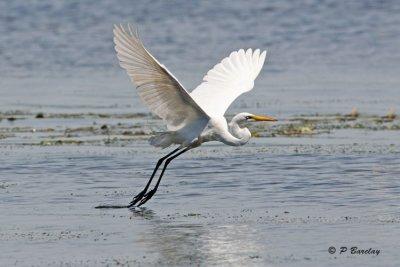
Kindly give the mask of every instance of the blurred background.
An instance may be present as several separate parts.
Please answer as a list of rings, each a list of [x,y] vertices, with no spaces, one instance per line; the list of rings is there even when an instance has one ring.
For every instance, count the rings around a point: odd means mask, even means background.
[[[113,47],[112,26],[117,23],[132,23],[138,26],[145,44],[154,55],[173,72],[190,92],[200,83],[205,73],[233,50],[249,47],[267,49],[269,53],[267,63],[257,81],[255,90],[235,103],[231,110],[247,108],[249,112],[255,109],[282,116],[302,113],[329,112],[345,112],[356,106],[361,111],[373,113],[383,113],[399,104],[400,20],[400,2],[395,0],[376,1],[337,1],[333,0],[277,1],[126,1],[55,1],[40,0],[36,1],[0,1],[0,110],[59,111],[78,112],[82,111],[131,112],[144,111],[126,74],[119,68]]]

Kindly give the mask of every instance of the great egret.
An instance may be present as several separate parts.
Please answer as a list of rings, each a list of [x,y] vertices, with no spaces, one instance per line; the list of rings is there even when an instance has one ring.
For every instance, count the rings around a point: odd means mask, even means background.
[[[255,115],[245,112],[237,114],[228,124],[224,115],[231,103],[240,95],[251,90],[254,86],[254,82],[263,67],[267,51],[260,53],[259,49],[254,51],[251,49],[234,51],[211,69],[203,79],[202,83],[190,93],[180,83],[167,68],[158,62],[144,46],[140,39],[136,27],[134,30],[128,23],[128,27],[114,25],[114,38],[115,48],[121,67],[125,69],[135,85],[142,100],[154,114],[163,119],[167,127],[168,131],[158,134],[150,139],[150,145],[165,148],[175,144],[180,146],[159,160],[148,182],[142,191],[136,195],[127,207],[141,206],[145,203],[155,194],[166,169],[169,163],[178,156],[206,142],[213,141],[218,141],[231,146],[240,146],[246,144],[252,136],[247,128],[238,126],[244,121],[276,121],[274,117]],[[158,169],[165,162],[160,175],[153,189],[148,191],[151,183]]]

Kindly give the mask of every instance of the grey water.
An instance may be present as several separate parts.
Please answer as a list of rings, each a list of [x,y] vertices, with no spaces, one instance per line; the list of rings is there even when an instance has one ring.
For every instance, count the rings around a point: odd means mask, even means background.
[[[400,1],[49,1],[0,1],[0,265],[5,266],[192,265],[311,266],[399,266],[398,243],[400,237],[399,195],[400,191],[400,119],[384,119],[389,110],[400,113]],[[214,142],[187,153],[172,163],[155,197],[142,209],[96,210],[98,204],[127,204],[145,184],[157,160],[169,151],[151,148],[146,141],[152,132],[163,129],[162,122],[154,118],[140,101],[126,74],[120,69],[113,49],[112,24],[129,22],[138,25],[141,36],[149,49],[190,91],[200,83],[205,73],[233,50],[250,47],[268,50],[267,62],[256,81],[254,90],[240,97],[228,111],[228,116],[243,111],[277,116],[280,121],[276,124],[250,125],[250,129],[259,136],[242,147],[227,147]],[[380,250],[379,254],[351,254],[351,248]],[[346,116],[355,107],[360,115],[351,119]],[[337,252],[330,254],[328,248],[334,246]],[[347,247],[348,251],[340,253],[340,247]]]

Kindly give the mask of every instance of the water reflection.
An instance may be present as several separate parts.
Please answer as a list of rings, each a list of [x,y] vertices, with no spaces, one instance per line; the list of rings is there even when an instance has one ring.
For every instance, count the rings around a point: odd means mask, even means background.
[[[248,262],[251,260],[255,260],[260,259],[262,254],[263,254],[267,251],[265,239],[262,244],[257,238],[257,231],[249,224],[231,224],[215,227],[211,227],[203,239],[206,240],[204,248],[208,254],[208,260],[217,264],[228,263],[228,264],[239,263],[243,264]]]
[[[196,218],[196,223],[184,216],[177,216],[170,219],[162,219],[152,211],[147,209],[132,210],[132,216],[148,219],[151,227],[148,231],[139,233],[139,237],[137,240],[141,246],[146,247],[148,252],[157,259],[156,262],[160,264],[173,265],[214,264],[243,264],[261,260],[261,255],[266,252],[266,242],[257,239],[257,231],[248,224],[230,224],[222,225],[208,224],[200,219]]]
[[[149,220],[154,219],[156,215],[155,214],[152,210],[144,207],[134,207],[129,209],[130,210],[132,214],[131,218],[141,218]]]

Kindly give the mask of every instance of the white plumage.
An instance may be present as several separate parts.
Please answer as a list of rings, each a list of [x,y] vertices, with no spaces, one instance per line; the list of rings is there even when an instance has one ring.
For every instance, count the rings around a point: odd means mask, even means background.
[[[265,60],[266,54],[266,50],[260,54],[260,50],[258,49],[253,52],[251,48],[245,52],[242,48],[238,51],[233,52],[210,70],[203,79],[204,81],[197,88],[192,91],[190,95],[197,103],[210,117],[215,116],[223,116],[228,108],[235,99],[243,93],[250,91],[254,86],[254,82],[261,70]]]
[[[158,134],[150,139],[150,143],[155,146],[167,147],[173,144],[179,144],[184,147],[190,145],[197,146],[206,141],[218,140],[230,145],[242,145],[248,141],[248,133],[244,136],[237,136],[230,134],[227,122],[223,116],[230,105],[238,96],[252,89],[256,78],[260,72],[265,61],[266,51],[262,52],[258,49],[253,52],[253,49],[235,51],[225,58],[205,75],[202,83],[189,94],[179,81],[161,64],[152,56],[144,46],[139,37],[138,32],[128,25],[127,30],[121,25],[114,28],[114,41],[117,54],[121,67],[125,69],[133,82],[136,86],[140,97],[153,113],[163,119],[167,126],[168,132]]]
[[[266,51],[260,53],[258,48],[254,53],[252,49],[235,51],[209,71],[200,85],[190,94],[185,89],[173,75],[146,50],[137,33],[128,25],[127,30],[122,26],[114,26],[114,37],[115,47],[120,64],[126,71],[137,88],[139,96],[152,112],[164,120],[169,131],[158,134],[150,139],[150,144],[164,148],[176,143],[180,146],[159,160],[148,182],[143,190],[133,198],[132,202],[127,207],[140,206],[147,202],[155,193],[168,164],[175,158],[191,149],[209,141],[219,141],[232,146],[245,145],[252,135],[246,127],[240,127],[240,123],[247,121],[275,121],[273,117],[255,115],[245,112],[237,114],[228,125],[224,115],[230,105],[239,95],[252,89],[256,78],[260,72],[266,58]],[[165,164],[154,188],[148,191],[153,178],[165,159]],[[116,207],[114,206],[99,206],[98,208]]]
[[[192,121],[208,119],[206,115],[203,111],[192,99],[188,93],[175,77],[148,52],[139,38],[137,30],[133,31],[129,25],[127,31],[121,26],[116,26],[114,30],[114,37],[115,47],[120,64],[127,72],[137,87],[138,93],[141,98],[151,111],[165,121],[169,130],[174,131],[180,130]]]

